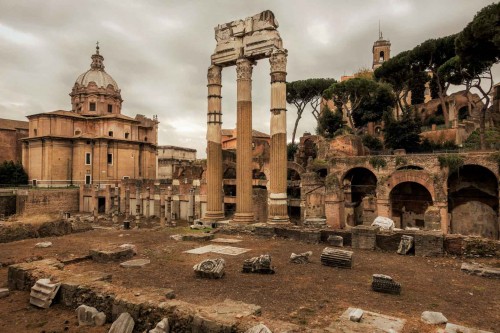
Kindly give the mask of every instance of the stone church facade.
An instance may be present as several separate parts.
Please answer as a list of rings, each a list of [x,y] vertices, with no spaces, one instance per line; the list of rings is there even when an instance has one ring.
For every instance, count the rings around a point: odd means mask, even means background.
[[[156,178],[156,154],[158,123],[157,118],[150,119],[142,115],[136,115],[134,119],[121,113],[122,101],[121,92],[115,80],[104,70],[103,58],[97,46],[96,53],[92,57],[91,68],[77,78],[70,94],[72,107],[70,111],[60,110],[29,115],[29,136],[23,139],[22,158],[24,167],[32,185],[45,187],[84,186],[88,187],[95,186],[115,185],[123,179]]]

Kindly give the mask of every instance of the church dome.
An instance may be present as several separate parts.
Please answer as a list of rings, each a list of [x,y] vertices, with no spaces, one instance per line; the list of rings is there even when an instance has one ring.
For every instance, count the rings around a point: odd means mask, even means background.
[[[79,75],[76,80],[75,84],[80,86],[87,87],[90,82],[94,82],[99,88],[106,88],[111,84],[115,90],[119,90],[118,86],[115,80],[104,70],[104,66],[103,61],[104,60],[103,56],[99,54],[99,45],[96,49],[96,54],[92,55],[92,59],[91,68],[83,74]]]

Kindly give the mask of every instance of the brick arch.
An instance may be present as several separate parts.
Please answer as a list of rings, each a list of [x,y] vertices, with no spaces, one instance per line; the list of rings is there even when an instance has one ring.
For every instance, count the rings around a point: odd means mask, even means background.
[[[358,164],[360,165],[355,165],[351,167],[342,174],[340,178],[341,183],[342,185],[344,180],[346,176],[346,175],[354,169],[366,169],[366,170],[371,172],[375,177],[378,183],[379,180],[377,176],[377,172],[376,170],[363,164]]]
[[[299,164],[291,161],[288,161],[287,165],[287,169],[291,169],[296,171],[302,178],[302,174],[306,172],[305,168]]]
[[[392,190],[398,185],[405,182],[410,182],[417,183],[421,185],[427,189],[431,195],[432,201],[434,202],[436,198],[436,194],[433,179],[431,174],[425,171],[421,170],[397,170],[390,175],[386,181],[382,185],[387,189],[388,197]]]
[[[470,163],[464,162],[464,165],[461,167],[470,166],[476,166],[484,168],[491,172],[493,176],[498,180],[496,181],[500,183],[500,174],[498,170],[500,170],[499,168],[491,168],[489,165],[477,163]],[[448,176],[451,175],[450,173]]]
[[[225,174],[227,170],[232,168],[232,169],[236,170],[236,163],[231,161],[225,161],[223,167],[223,175]]]

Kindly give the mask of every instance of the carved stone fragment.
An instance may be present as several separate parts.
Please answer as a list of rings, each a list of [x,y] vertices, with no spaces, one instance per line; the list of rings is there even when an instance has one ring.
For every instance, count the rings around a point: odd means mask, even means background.
[[[150,330],[149,329],[149,333],[169,333],[170,327],[169,329],[169,325],[168,318],[163,318],[156,326],[154,329]]]
[[[396,294],[400,294],[401,290],[401,285],[393,280],[392,277],[386,275],[380,274],[373,274],[372,279],[372,290],[379,292],[385,293]]]
[[[196,277],[214,279],[222,278],[225,272],[225,260],[221,258],[215,259],[207,259],[193,266]]]
[[[61,283],[51,283],[50,279],[39,279],[31,289],[30,298],[30,304],[43,308],[49,308],[60,287]]]
[[[250,259],[245,259],[243,266],[243,273],[250,273],[271,274],[275,273],[274,267],[271,266],[271,256],[267,254],[258,257],[254,257]]]
[[[292,253],[290,258],[290,262],[292,263],[299,264],[304,264],[309,262],[309,257],[312,256],[312,251],[309,251],[299,254]]]
[[[263,324],[261,323],[257,325],[252,327],[245,332],[246,333],[272,333],[270,329],[266,326]]]
[[[342,250],[335,248],[326,247],[323,251],[320,258],[322,264],[328,266],[346,268],[352,268],[352,257],[353,253],[352,251]]]
[[[328,244],[332,246],[339,247],[343,247],[343,238],[342,236],[334,235],[330,235],[327,240]]]
[[[406,235],[402,235],[401,238],[401,239],[397,252],[399,254],[405,255],[409,253],[414,246],[414,238],[411,236]]]
[[[113,323],[108,333],[132,333],[135,323],[133,319],[129,313],[125,312],[121,314],[120,315]]]

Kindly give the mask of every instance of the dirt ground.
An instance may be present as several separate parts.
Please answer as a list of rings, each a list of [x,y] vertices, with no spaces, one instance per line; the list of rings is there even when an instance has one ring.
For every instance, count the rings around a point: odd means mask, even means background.
[[[307,327],[326,327],[350,306],[407,319],[405,333],[433,332],[434,328],[419,322],[422,311],[440,311],[453,323],[499,332],[500,314],[500,281],[467,275],[460,271],[461,262],[473,260],[453,257],[428,258],[375,251],[354,250],[354,264],[352,269],[340,269],[321,265],[319,257],[326,244],[310,244],[284,239],[268,239],[245,235],[225,235],[218,233],[216,237],[241,239],[239,243],[229,245],[251,249],[246,253],[236,256],[209,253],[200,255],[182,253],[187,250],[214,243],[189,241],[185,242],[172,240],[169,235],[188,232],[187,228],[179,227],[159,230],[144,229],[134,230],[98,230],[66,236],[24,240],[0,245],[0,261],[3,265],[49,257],[62,258],[87,254],[90,249],[106,245],[136,244],[138,251],[137,258],[148,258],[152,263],[141,269],[123,269],[116,263],[103,264],[87,261],[68,265],[64,268],[76,272],[94,270],[112,273],[112,284],[134,287],[149,286],[174,289],[177,299],[201,305],[207,305],[220,302],[227,298],[260,305],[263,319],[270,318],[292,322]],[[96,332],[108,332],[110,324],[98,328],[78,327],[75,311],[55,304],[48,310],[37,309],[29,305],[29,293],[16,291],[6,298],[0,299],[0,332]],[[226,260],[226,275],[221,280],[204,280],[195,278],[192,267],[202,259],[221,257]],[[275,275],[241,274],[242,260],[268,252],[277,271]],[[402,295],[390,295],[373,292],[370,288],[371,277],[374,272],[389,275],[402,285]],[[290,264],[289,259],[291,252],[299,253],[313,250],[312,262],[304,265]],[[7,268],[0,268],[0,287],[7,287]],[[500,267],[500,259],[473,259],[477,261]],[[47,248],[34,248],[35,243],[50,240],[54,246]]]

